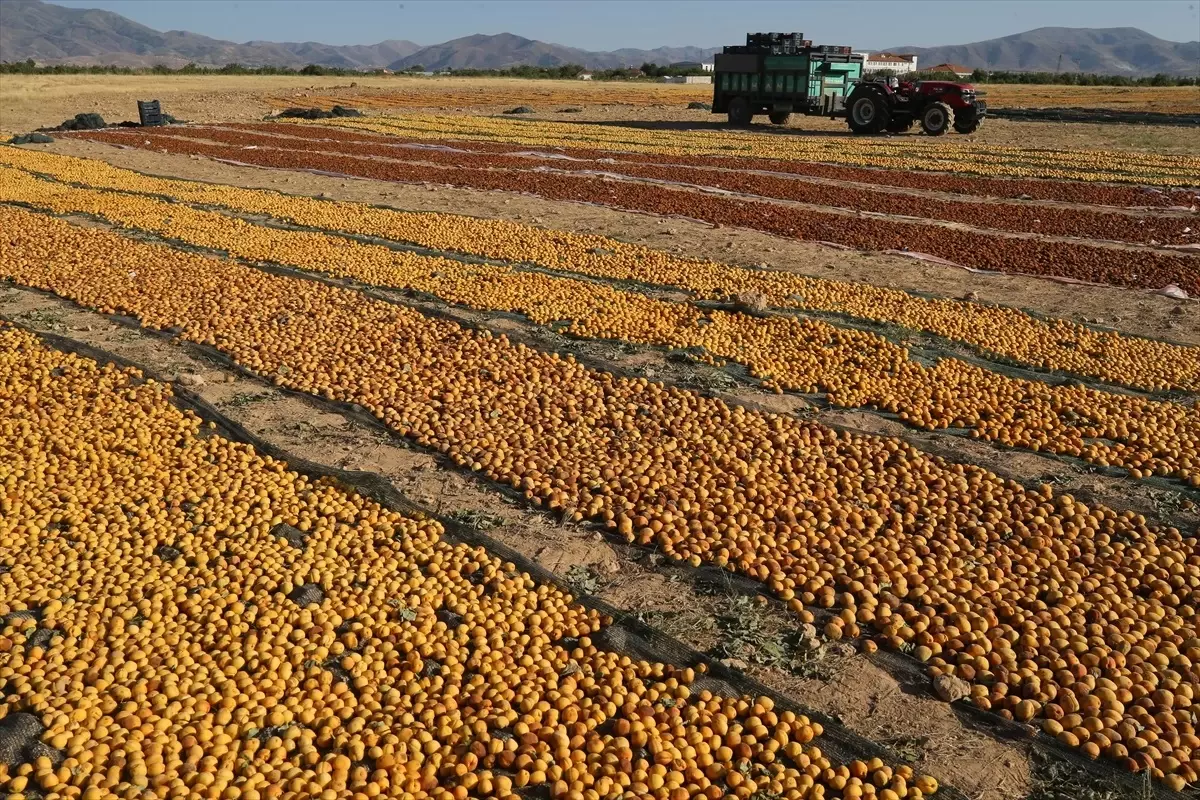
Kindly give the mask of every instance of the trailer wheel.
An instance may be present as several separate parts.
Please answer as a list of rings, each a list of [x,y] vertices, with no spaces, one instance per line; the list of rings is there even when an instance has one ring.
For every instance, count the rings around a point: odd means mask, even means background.
[[[981,116],[973,112],[969,114],[964,111],[955,114],[954,129],[958,134],[971,134],[977,131],[981,125],[983,120]]]
[[[875,92],[868,92],[860,95],[851,102],[847,116],[849,126],[852,132],[858,134],[877,134],[885,129],[889,121],[889,111],[884,97]]]
[[[947,132],[951,126],[952,114],[950,107],[946,104],[941,102],[933,102],[926,107],[921,116],[921,126],[926,135],[939,136]]]
[[[752,115],[748,101],[743,97],[736,97],[730,100],[728,107],[728,120],[731,125],[740,126],[747,126],[751,123]]]
[[[770,122],[775,125],[785,125],[790,117],[790,112],[774,112],[769,115]]]

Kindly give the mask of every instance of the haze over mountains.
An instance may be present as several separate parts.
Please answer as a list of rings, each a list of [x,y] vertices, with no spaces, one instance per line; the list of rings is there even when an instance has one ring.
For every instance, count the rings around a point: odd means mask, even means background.
[[[40,63],[147,67],[160,64],[175,68],[191,62],[211,67],[231,63],[295,67],[313,64],[350,69],[406,69],[418,65],[428,70],[476,68],[496,69],[525,64],[550,67],[574,63],[597,69],[636,66],[648,61],[664,64],[682,61],[708,61],[719,48],[694,46],[592,51],[534,40],[507,33],[492,35],[477,34],[426,47],[401,38],[370,45],[331,46],[315,42],[230,42],[184,31],[160,32],[112,12],[62,7],[36,0],[3,0],[0,4],[0,61],[21,61],[31,58]],[[933,47],[897,46],[886,50],[919,54],[921,66],[947,62],[996,70],[1077,71],[1127,75],[1200,73],[1200,42],[1179,43],[1162,40],[1136,28],[1089,29],[1077,28],[1042,28],[1019,34],[970,44]],[[864,43],[835,41],[861,49]]]

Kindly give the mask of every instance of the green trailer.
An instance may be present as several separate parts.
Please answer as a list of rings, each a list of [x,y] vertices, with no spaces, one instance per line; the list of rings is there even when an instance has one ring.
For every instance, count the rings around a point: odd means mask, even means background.
[[[730,46],[715,56],[712,112],[728,114],[731,124],[748,125],[756,115],[767,115],[774,124],[784,124],[792,113],[844,118],[847,95],[863,75],[863,57],[845,46],[814,46],[806,40],[791,39],[779,44],[757,40],[751,45],[751,37],[781,36],[777,34],[752,34],[746,46]]]

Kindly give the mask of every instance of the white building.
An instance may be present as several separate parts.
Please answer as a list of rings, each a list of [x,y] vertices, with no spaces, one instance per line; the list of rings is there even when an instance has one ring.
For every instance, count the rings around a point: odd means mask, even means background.
[[[864,53],[855,53],[864,57],[864,72],[870,73],[887,70],[897,75],[907,74],[917,70],[918,56],[909,54],[896,54],[883,52],[877,53]]]

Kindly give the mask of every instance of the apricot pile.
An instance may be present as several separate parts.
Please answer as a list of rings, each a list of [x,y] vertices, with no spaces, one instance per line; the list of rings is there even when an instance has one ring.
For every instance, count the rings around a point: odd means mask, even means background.
[[[893,169],[933,170],[1019,178],[1043,178],[1195,187],[1200,184],[1200,157],[1121,151],[1056,150],[903,137],[899,139],[833,136],[786,137],[747,131],[655,130],[605,125],[470,116],[405,114],[401,116],[378,116],[311,121],[286,119],[279,122],[395,134],[416,138],[482,140],[536,147],[593,146],[607,149],[661,155],[709,155],[809,161]]]
[[[777,711],[771,698],[724,698],[689,690],[695,672],[598,650],[589,637],[611,622],[479,549],[445,543],[438,523],[406,518],[325,481],[306,478],[250,448],[203,432],[200,420],[171,406],[169,389],[122,370],[44,348],[31,335],[6,326],[0,328],[0,478],[6,488],[0,534],[9,562],[0,581],[2,719],[19,715],[38,721],[42,756],[0,766],[0,787],[15,797],[37,789],[49,797],[335,798],[340,797],[517,798],[528,787],[545,787],[553,798],[747,798],[760,791],[791,799],[829,797],[924,798],[936,792],[936,780],[876,761],[835,764],[812,743],[823,727],[790,711]],[[303,533],[300,540],[278,535],[281,525]]]
[[[17,148],[0,148],[0,162],[71,183],[168,197],[182,202],[216,206],[313,227],[414,243],[430,249],[459,252],[516,263],[532,263],[552,270],[608,279],[675,286],[695,293],[699,298],[725,300],[746,293],[761,294],[770,305],[832,312],[933,333],[1018,363],[1154,391],[1173,389],[1200,390],[1200,357],[1195,349],[1093,329],[1065,320],[1041,320],[1014,308],[954,300],[917,297],[899,290],[685,258],[601,236],[549,230],[514,222],[444,214],[404,212],[351,202],[327,202],[304,196],[148,176],[97,161]]]
[[[0,166],[0,199],[17,200],[63,213],[87,212],[120,224],[256,262],[267,261],[344,276],[378,285],[417,290],[479,309],[522,312],[540,324],[563,320],[573,335],[704,350],[709,360],[726,359],[744,364],[770,388],[824,393],[832,403],[845,407],[875,407],[897,414],[907,423],[924,429],[967,428],[972,436],[1010,446],[1077,457],[1099,465],[1122,467],[1136,477],[1165,476],[1200,487],[1200,410],[1180,404],[1076,386],[1056,386],[1012,378],[954,359],[943,359],[931,368],[910,359],[905,349],[876,335],[788,317],[758,318],[744,313],[710,312],[588,282],[487,264],[468,264],[393,250],[316,232],[281,230],[146,197],[84,189],[49,182]]]
[[[840,608],[848,634],[859,628],[973,684],[973,702],[1002,714],[1036,721],[1065,742],[1181,788],[1200,773],[1193,703],[1200,677],[1200,552],[1177,529],[1154,527],[1139,515],[1083,503],[1045,487],[1033,492],[979,468],[945,463],[894,439],[850,435],[790,417],[757,413],[641,379],[621,379],[557,357],[324,284],[288,278],[8,207],[0,207],[2,274],[18,283],[49,290],[105,313],[127,312],[154,329],[178,328],[181,339],[215,347],[247,368],[292,389],[362,406],[398,433],[573,519],[604,523],[632,542],[655,545],[672,559],[722,566],[761,581],[799,611],[806,605]],[[285,583],[254,584],[293,590],[324,581],[325,570],[314,564]],[[314,616],[305,629],[326,638],[346,621]],[[346,549],[340,562],[353,571],[374,560]],[[208,641],[226,627],[224,609],[206,620]],[[22,423],[20,437],[48,435],[56,426]],[[523,769],[550,777],[549,761],[534,759]],[[125,508],[111,505],[106,524],[121,524]],[[37,409],[25,390],[13,407]],[[37,536],[39,527],[22,521],[20,536]],[[109,483],[138,488],[135,474]],[[341,667],[352,673],[360,661],[347,655]],[[121,606],[130,621],[146,611]],[[224,539],[228,562],[240,554]],[[365,539],[347,532],[346,548]],[[341,763],[353,780],[356,760]],[[237,658],[221,666],[238,674]],[[126,455],[140,449],[125,439]],[[320,742],[340,741],[332,730]],[[10,488],[26,478],[9,475]]]
[[[1042,179],[988,178],[983,176],[846,166],[832,163],[741,157],[711,153],[703,155],[671,154],[669,163],[723,170],[773,172],[875,185],[942,192],[967,196],[1017,199],[1023,195],[1030,199],[1125,207],[1186,206],[1195,202],[1196,190],[1149,191],[1133,186]],[[215,128],[241,130],[315,140],[372,144],[390,142],[395,144],[418,143],[419,139],[406,139],[402,133],[360,132],[326,126],[291,126],[284,128],[279,122],[264,123],[228,123],[179,129],[180,135],[200,136]],[[653,155],[594,147],[564,146],[560,144],[552,149],[557,153],[587,160],[606,159],[617,162],[660,163]],[[455,148],[468,147],[472,150],[507,153],[529,152],[525,146],[472,138],[468,140],[456,139]]]
[[[85,139],[162,152],[204,156],[272,168],[306,170],[397,182],[442,184],[475,189],[527,193],[550,199],[597,204],[618,209],[693,219],[724,226],[746,228],[792,239],[832,243],[859,250],[911,252],[935,256],[972,269],[1063,278],[1092,283],[1155,289],[1176,285],[1192,296],[1200,296],[1200,277],[1195,254],[1160,250],[1140,250],[1132,260],[1130,250],[1088,241],[1070,241],[1008,235],[993,231],[951,227],[919,220],[867,217],[817,209],[798,210],[795,206],[765,198],[748,199],[703,193],[661,183],[636,182],[577,172],[471,167],[426,163],[429,159],[410,160],[382,159],[358,155],[351,146],[347,152],[306,151],[290,147],[282,139],[277,146],[218,144],[167,134],[100,130],[79,134]]]
[[[442,81],[434,82],[416,81],[406,84],[401,90],[356,92],[345,95],[308,94],[303,101],[306,107],[330,108],[338,104],[360,109],[415,108],[445,106],[455,107],[480,105],[497,106],[531,105],[600,103],[644,106],[663,103],[684,104],[690,101],[711,99],[711,87],[647,83],[558,81],[535,84],[524,82],[518,87],[465,81],[456,86],[451,86]],[[293,95],[269,98],[285,107],[294,106],[297,101]]]
[[[480,152],[459,142],[452,150],[418,149],[389,141],[357,142],[349,147],[342,143],[211,127],[163,131],[160,136],[193,138],[245,147],[277,147],[321,153],[328,152],[468,168],[523,170],[534,169],[613,175],[659,183],[714,188],[746,195],[861,212],[956,223],[974,228],[1051,236],[1160,245],[1185,245],[1199,242],[1194,233],[1195,220],[1189,216],[1154,213],[1136,215],[1112,210],[940,198],[860,187],[831,186],[762,172],[729,172],[685,165],[571,158],[562,158],[559,153],[517,152],[510,153]]]

